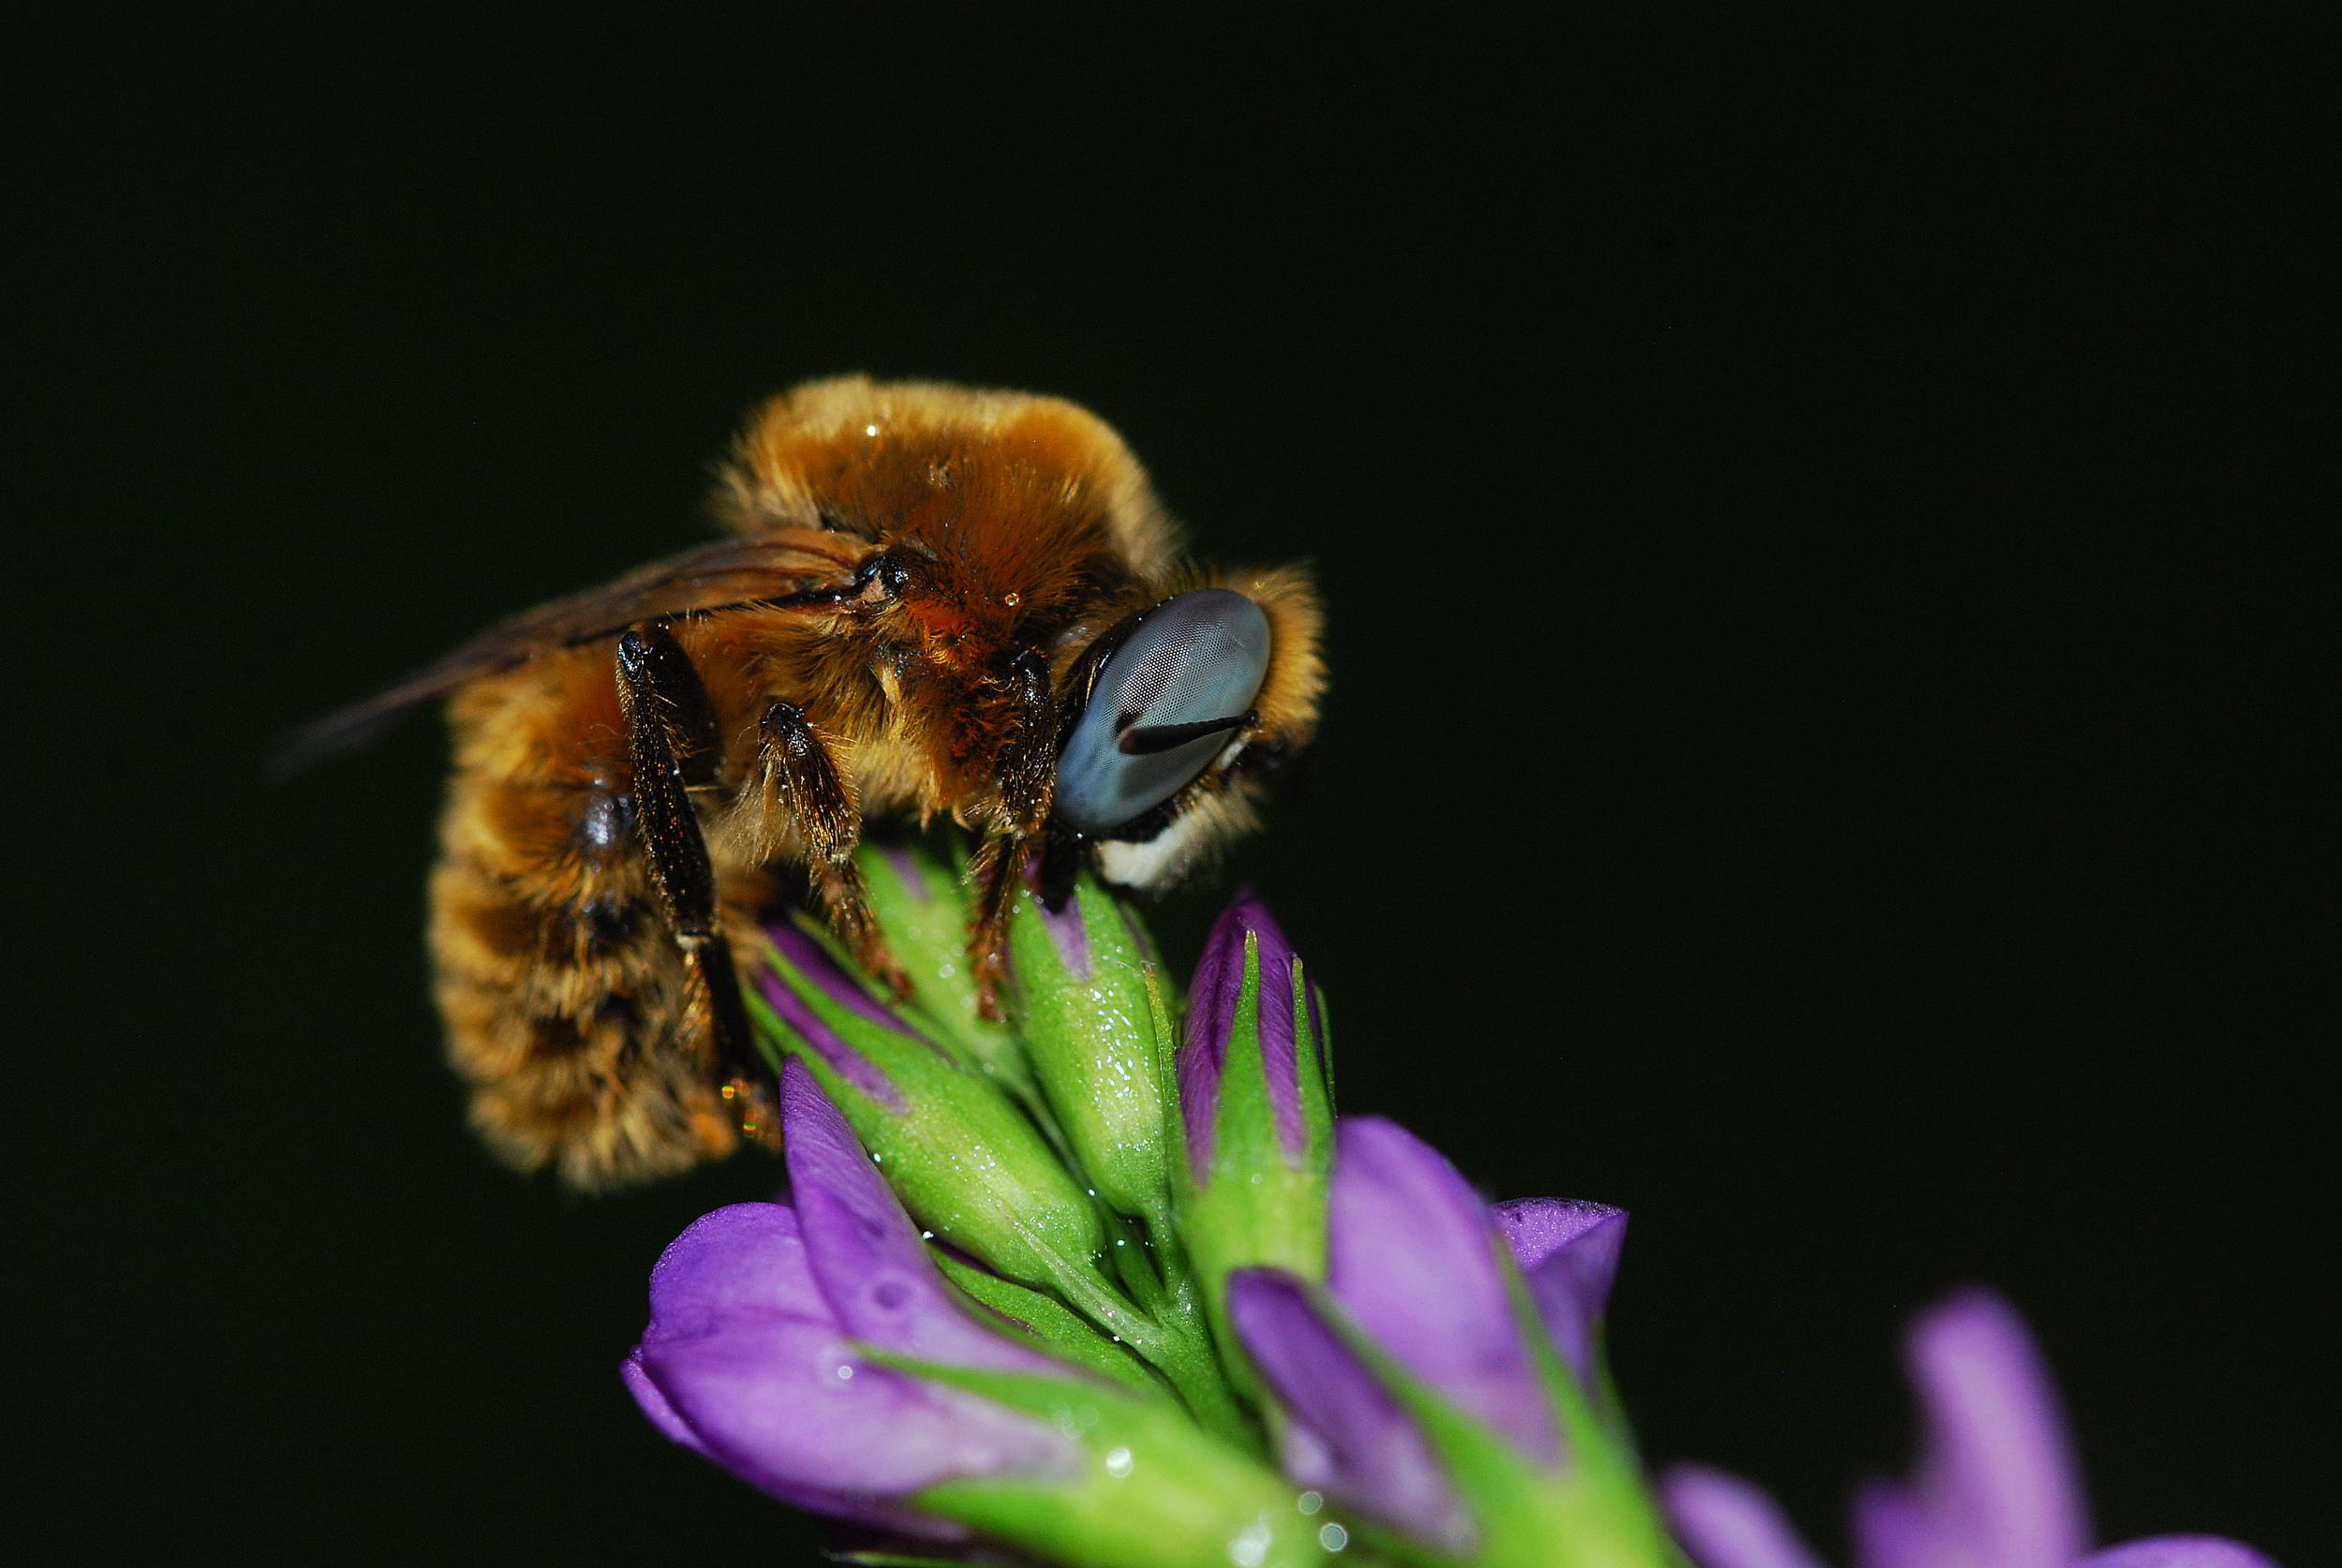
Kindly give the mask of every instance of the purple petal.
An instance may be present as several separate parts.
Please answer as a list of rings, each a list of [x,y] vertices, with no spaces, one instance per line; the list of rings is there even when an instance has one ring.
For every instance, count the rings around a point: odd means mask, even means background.
[[[719,1209],[693,1222],[668,1247],[652,1270],[650,1333],[671,1335],[703,1332],[721,1321],[747,1311],[773,1311],[825,1322],[832,1316],[808,1265],[797,1214],[785,1205],[745,1202]]]
[[[810,1509],[934,1531],[908,1512],[886,1502],[949,1478],[996,1473],[1045,1474],[1063,1472],[1075,1462],[1074,1445],[1045,1426],[966,1396],[932,1389],[867,1361],[835,1326],[776,1313],[746,1312],[697,1335],[646,1338],[630,1365],[638,1400],[660,1429],[773,1495]]]
[[[883,1181],[843,1117],[823,1094],[809,1070],[793,1058],[783,1065],[781,1098],[785,1157],[810,1270],[835,1319],[845,1331],[875,1347],[923,1359],[961,1366],[1068,1374],[1067,1367],[989,1330],[959,1307],[898,1200]]]
[[[1256,1015],[1258,1046],[1280,1140],[1290,1159],[1300,1161],[1308,1145],[1307,1124],[1300,1099],[1292,994],[1293,949],[1264,903],[1249,891],[1241,893],[1215,923],[1191,984],[1184,1043],[1176,1063],[1193,1171],[1200,1182],[1210,1168],[1221,1081],[1246,973],[1247,936],[1252,938],[1256,957]]]
[[[1060,959],[1068,973],[1077,980],[1089,980],[1091,969],[1090,951],[1078,894],[1070,895],[1059,909],[1052,911],[1045,901],[1036,897],[1036,906]]]
[[[2106,1549],[2082,1559],[2075,1568],[2277,1568],[2273,1559],[2235,1541],[2207,1536],[2172,1536],[2140,1540]]]
[[[888,865],[900,883],[915,901],[925,903],[929,900],[930,893],[918,858],[907,845],[897,842],[889,842],[877,845],[879,854]]]
[[[1920,1494],[1909,1487],[1890,1482],[1874,1481],[1858,1486],[1850,1508],[1850,1531],[1859,1562],[1872,1568],[1957,1568],[1967,1560],[1969,1546],[1957,1523],[1930,1516]]]
[[[836,1003],[869,1021],[900,1033],[912,1033],[904,1020],[874,998],[865,987],[839,967],[828,951],[797,926],[783,923],[767,927],[767,934],[786,962]]]
[[[1705,1467],[1677,1466],[1661,1478],[1662,1499],[1678,1538],[1700,1568],[1823,1568],[1820,1562],[1800,1540],[1769,1496],[1743,1480]]]
[[[1921,1315],[1906,1339],[1905,1359],[1922,1411],[1921,1454],[1910,1505],[1926,1516],[1932,1529],[1979,1561],[2003,1568],[2067,1568],[2086,1548],[2087,1532],[2079,1481],[2048,1374],[2020,1319],[1999,1297],[1972,1290]]]
[[[1613,1206],[1587,1201],[1546,1198],[1522,1198],[1490,1205],[1490,1211],[1523,1272],[1532,1271],[1560,1249],[1573,1243],[1612,1217],[1623,1217],[1625,1212]]]
[[[620,1367],[621,1379],[644,1413],[660,1432],[670,1441],[708,1457],[712,1457],[687,1422],[659,1389],[643,1367],[643,1349],[638,1345]]]
[[[1497,1259],[1497,1227],[1476,1193],[1437,1152],[1391,1121],[1355,1117],[1341,1122],[1329,1200],[1329,1287],[1358,1324],[1406,1368],[1500,1431],[1532,1456],[1552,1464],[1561,1459],[1560,1434],[1548,1397],[1515,1321]]]
[[[1291,1419],[1280,1433],[1281,1459],[1288,1475],[1449,1550],[1464,1550],[1471,1545],[1471,1528],[1459,1510],[1453,1487],[1417,1425],[1318,1313],[1298,1280],[1273,1269],[1241,1269],[1228,1276],[1229,1320]]]
[[[1538,1311],[1564,1359],[1583,1383],[1593,1376],[1593,1336],[1613,1285],[1626,1225],[1626,1212],[1612,1206],[1580,1200],[1521,1199],[1494,1206],[1494,1217],[1521,1266]]]
[[[723,1465],[775,1496],[810,1509],[933,1533],[937,1529],[883,1500],[951,1476],[999,1470],[1040,1471],[1068,1462],[1061,1441],[1038,1425],[963,1397],[934,1391],[864,1362],[841,1332],[813,1274],[796,1214],[778,1205],[744,1204],[719,1210],[692,1225],[670,1247],[652,1274],[652,1322],[621,1373],[645,1415],[669,1438]]]

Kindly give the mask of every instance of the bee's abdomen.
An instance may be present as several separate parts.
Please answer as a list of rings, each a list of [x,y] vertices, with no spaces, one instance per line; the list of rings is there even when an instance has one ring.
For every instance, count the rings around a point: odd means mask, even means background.
[[[431,943],[451,1060],[472,1088],[472,1121],[497,1152],[524,1170],[553,1166],[570,1184],[593,1190],[668,1175],[733,1151],[739,1140],[736,1116],[725,1103],[704,1026],[689,1015],[682,969],[669,924],[632,849],[627,797],[607,788],[458,776],[443,820],[443,857],[431,880]]]

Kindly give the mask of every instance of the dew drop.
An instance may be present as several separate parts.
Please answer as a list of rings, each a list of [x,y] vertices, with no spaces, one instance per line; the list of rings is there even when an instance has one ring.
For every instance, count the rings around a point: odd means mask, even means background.
[[[1302,1491],[1297,1499],[1297,1507],[1304,1516],[1313,1516],[1321,1510],[1325,1501],[1323,1494],[1313,1489]]]
[[[1340,1523],[1328,1522],[1320,1527],[1317,1537],[1321,1546],[1327,1552],[1340,1552],[1347,1546],[1349,1532]]]
[[[1266,1521],[1257,1521],[1228,1543],[1228,1558],[1239,1568],[1258,1568],[1266,1560],[1273,1538]]]
[[[1131,1474],[1134,1465],[1132,1451],[1126,1446],[1116,1446],[1106,1452],[1104,1457],[1104,1468],[1109,1476],[1118,1479],[1125,1478]]]
[[[840,1382],[851,1381],[855,1374],[855,1368],[850,1363],[839,1364],[836,1375]]]
[[[876,423],[867,423],[863,430],[866,436],[875,436],[879,434],[880,426]]]

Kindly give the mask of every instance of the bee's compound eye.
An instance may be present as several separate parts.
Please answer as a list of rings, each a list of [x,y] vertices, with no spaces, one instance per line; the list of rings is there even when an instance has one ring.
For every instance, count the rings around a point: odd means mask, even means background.
[[[1229,732],[1244,726],[1267,673],[1271,634],[1267,615],[1253,599],[1228,589],[1200,589],[1175,596],[1153,608],[1107,659],[1058,763],[1055,802],[1057,816],[1080,833],[1103,835],[1157,806],[1195,778],[1227,743]]]

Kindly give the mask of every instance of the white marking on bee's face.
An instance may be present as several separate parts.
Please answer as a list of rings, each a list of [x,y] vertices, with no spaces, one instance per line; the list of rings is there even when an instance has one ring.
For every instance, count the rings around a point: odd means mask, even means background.
[[[1101,841],[1097,847],[1099,867],[1103,879],[1113,885],[1149,891],[1173,879],[1193,856],[1204,825],[1202,818],[1192,812],[1178,817],[1152,839],[1142,843],[1118,840]]]

